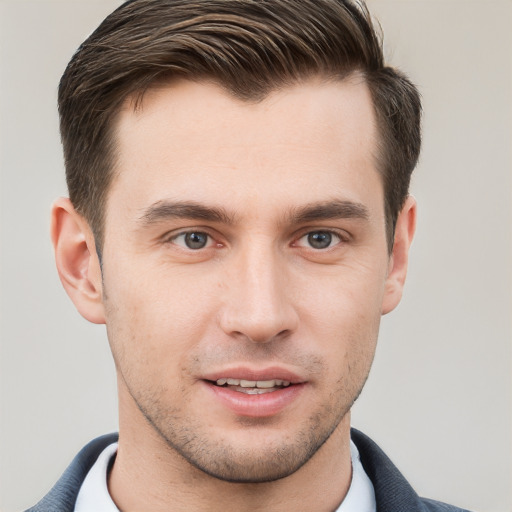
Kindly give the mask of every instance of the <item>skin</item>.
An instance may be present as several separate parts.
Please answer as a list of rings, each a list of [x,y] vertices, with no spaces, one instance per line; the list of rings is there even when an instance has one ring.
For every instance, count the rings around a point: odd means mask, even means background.
[[[409,197],[398,219],[392,254],[386,245],[383,186],[377,167],[375,119],[369,91],[361,79],[354,77],[336,83],[313,80],[277,91],[258,103],[239,102],[215,84],[180,81],[147,92],[140,111],[127,101],[117,124],[118,158],[106,208],[105,240],[101,270],[89,225],[64,198],[54,204],[52,232],[60,278],[80,313],[91,322],[105,323],[118,374],[120,437],[118,455],[109,478],[109,490],[120,510],[134,510],[334,510],[343,499],[350,485],[350,408],[363,387],[373,359],[381,316],[395,308],[401,297],[407,266],[407,257],[415,226],[416,205]],[[274,411],[253,401],[241,412],[226,406],[209,381],[237,371],[250,375],[288,372],[295,376],[294,395]]]

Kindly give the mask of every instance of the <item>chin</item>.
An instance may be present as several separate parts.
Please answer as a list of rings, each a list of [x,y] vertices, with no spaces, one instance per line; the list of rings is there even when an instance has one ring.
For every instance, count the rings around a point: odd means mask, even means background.
[[[261,420],[256,426],[253,421],[244,422],[252,425],[238,425],[244,431],[242,436],[238,433],[231,436],[225,432],[223,437],[217,437],[210,431],[202,435],[191,425],[194,435],[181,431],[177,437],[175,432],[169,432],[163,436],[170,448],[178,453],[191,465],[205,474],[226,482],[246,484],[272,482],[291,476],[305,465],[322,447],[334,432],[345,415],[344,413],[338,421],[326,422],[323,414],[309,418],[308,427],[295,432],[283,425],[273,425]]]
[[[219,459],[212,460],[211,458],[201,457],[187,458],[188,462],[204,473],[219,480],[232,483],[249,484],[271,482],[288,477],[300,469],[312,457],[316,450],[309,451],[290,449],[286,447],[278,449],[265,450],[266,453],[255,453],[251,449],[251,454],[237,453],[230,453],[229,449],[224,451],[224,456]]]

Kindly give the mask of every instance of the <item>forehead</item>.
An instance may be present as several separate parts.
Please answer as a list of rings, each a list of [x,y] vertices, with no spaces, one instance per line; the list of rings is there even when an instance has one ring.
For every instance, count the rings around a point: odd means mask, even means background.
[[[116,129],[117,149],[116,175],[109,195],[121,195],[136,209],[164,198],[243,206],[250,200],[261,205],[277,200],[285,207],[294,207],[303,200],[320,201],[333,194],[361,202],[361,197],[353,197],[369,191],[377,196],[366,201],[382,204],[382,187],[376,167],[376,134],[374,110],[369,91],[362,77],[355,76],[341,81],[312,80],[274,91],[261,101],[249,102],[238,100],[216,84],[180,81],[150,89],[137,110],[129,100],[120,113]]]

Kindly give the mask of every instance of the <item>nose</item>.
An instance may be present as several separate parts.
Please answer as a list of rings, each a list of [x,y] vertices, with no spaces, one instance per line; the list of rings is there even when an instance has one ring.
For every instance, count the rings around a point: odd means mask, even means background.
[[[292,302],[293,293],[287,278],[286,263],[274,248],[255,243],[252,248],[242,252],[235,260],[230,262],[230,271],[226,273],[227,282],[224,283],[226,292],[225,298],[220,316],[220,322],[222,330],[231,337],[243,338],[255,343],[265,343],[288,336],[297,328],[299,318]]]

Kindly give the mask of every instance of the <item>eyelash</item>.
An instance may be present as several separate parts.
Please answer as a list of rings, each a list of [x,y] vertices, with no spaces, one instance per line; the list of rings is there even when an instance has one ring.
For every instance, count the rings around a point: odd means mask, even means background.
[[[308,239],[308,244],[306,248],[311,250],[318,251],[326,251],[332,249],[336,246],[340,244],[346,243],[348,241],[347,237],[338,232],[338,231],[326,229],[317,229],[315,230],[310,230],[302,234],[293,244],[295,246],[302,246],[298,243],[304,239]],[[311,240],[308,238],[315,235],[320,235],[327,236],[329,244],[327,247],[312,247]],[[320,243],[323,241],[319,238]]]
[[[167,243],[172,243],[185,250],[197,251],[210,248],[214,242],[213,238],[208,232],[197,229],[190,229],[192,230],[183,231],[169,237],[166,240]],[[182,244],[175,242],[181,237],[193,236],[192,235],[202,236],[206,237],[206,242],[204,247],[193,248],[186,245],[186,241]]]
[[[334,230],[326,229],[317,229],[304,232],[291,243],[292,247],[303,247],[310,250],[322,252],[331,249],[340,244],[348,242],[348,237]],[[190,230],[180,232],[167,238],[164,242],[171,243],[185,250],[189,250],[195,252],[205,249],[210,249],[215,242],[213,236],[206,231],[199,229],[188,229]],[[194,235],[207,237],[204,247],[190,247],[184,239],[183,243],[177,243],[177,240],[181,237],[193,236]],[[327,236],[328,246],[324,247],[312,247],[312,239],[307,240],[307,245],[301,246],[300,241],[302,240],[315,235]],[[217,247],[222,247],[222,244],[217,243]],[[320,245],[323,239],[319,238]]]

